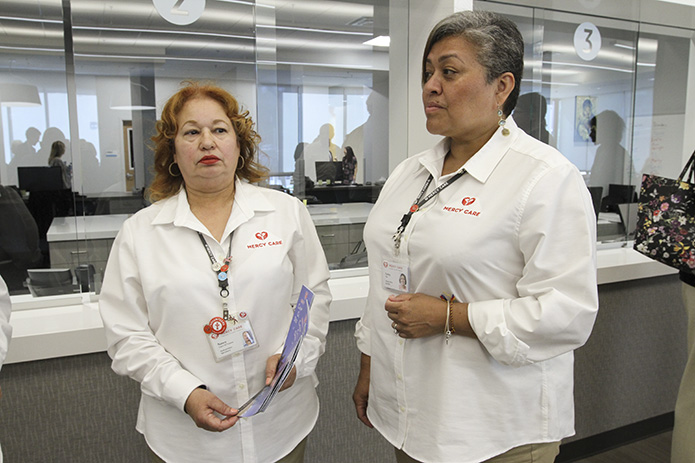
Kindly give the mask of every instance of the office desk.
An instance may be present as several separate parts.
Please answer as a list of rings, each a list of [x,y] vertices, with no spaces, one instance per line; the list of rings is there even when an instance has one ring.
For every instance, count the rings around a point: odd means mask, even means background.
[[[371,203],[375,202],[381,190],[382,185],[317,185],[312,188],[308,188],[304,191],[306,196],[314,196],[322,203],[326,204],[335,203],[367,202]]]
[[[112,215],[103,215],[68,217],[55,217],[47,233],[50,260],[52,268],[69,268],[73,269],[80,264],[93,264],[97,274],[103,275],[110,250],[114,240],[123,223],[131,215],[127,214],[116,214]]]
[[[51,267],[56,268],[74,268],[80,264],[93,264],[97,274],[103,275],[104,270],[112,244],[123,223],[131,214],[113,214],[111,215],[102,215],[54,218],[47,234]],[[345,256],[361,241],[363,228],[373,203],[356,203],[307,205],[307,208],[315,224],[328,259],[332,263],[338,262]]]
[[[372,203],[358,203],[308,205],[307,207],[314,223],[327,259],[329,266],[334,267],[338,266],[343,258],[359,247],[362,240],[364,225],[373,205]]]

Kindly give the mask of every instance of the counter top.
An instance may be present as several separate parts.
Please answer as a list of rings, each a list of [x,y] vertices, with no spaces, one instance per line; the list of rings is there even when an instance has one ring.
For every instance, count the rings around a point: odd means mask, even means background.
[[[115,238],[123,223],[131,214],[113,214],[109,215],[79,216],[75,217],[55,217],[47,233],[47,241],[52,242],[82,240],[87,239],[111,239]],[[356,203],[308,205],[307,208],[316,226],[327,225],[365,223],[373,205],[373,203]]]
[[[633,241],[628,241],[627,243],[623,243],[617,247],[610,247],[610,245],[602,249],[600,245],[597,254],[597,274],[598,284],[604,284],[666,275],[671,274],[678,274],[677,270],[661,263],[653,260],[642,254],[632,249]]]
[[[324,225],[365,223],[373,205],[372,203],[354,202],[356,203],[330,204],[308,205],[307,208],[315,225],[319,226]]]
[[[75,216],[67,217],[55,217],[52,222],[47,233],[47,242],[69,241],[89,239],[111,239],[115,238],[123,223],[130,215],[128,214],[114,214],[111,215]]]
[[[6,362],[13,363],[105,351],[106,347],[102,324],[95,295],[91,293],[41,298],[33,298],[29,295],[12,296],[13,309],[10,321],[14,330]],[[598,250],[598,283],[604,284],[673,274],[677,271],[634,251],[630,243],[621,245],[608,245]],[[329,286],[333,296],[330,317],[331,321],[354,319],[360,317],[366,301],[369,286],[367,268],[332,270]]]
[[[13,329],[13,333],[5,363],[6,364],[106,351],[106,344],[104,330],[98,307],[97,297],[92,293],[40,298],[33,298],[29,295],[12,296],[13,308],[10,320]],[[368,286],[368,277],[364,268],[333,271],[329,285],[333,298],[330,311],[330,321],[358,318],[366,301]]]

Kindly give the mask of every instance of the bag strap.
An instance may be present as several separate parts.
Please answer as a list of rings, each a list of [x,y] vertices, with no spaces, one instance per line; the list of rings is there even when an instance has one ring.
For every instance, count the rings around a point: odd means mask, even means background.
[[[684,177],[687,183],[694,183],[695,175],[695,150],[684,167],[678,178],[679,183],[680,182],[684,181]],[[686,173],[688,174],[686,178]],[[688,171],[689,168],[689,173]]]

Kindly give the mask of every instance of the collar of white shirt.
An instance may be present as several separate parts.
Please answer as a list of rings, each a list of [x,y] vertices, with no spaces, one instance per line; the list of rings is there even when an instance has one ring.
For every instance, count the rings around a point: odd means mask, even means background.
[[[519,136],[520,132],[511,115],[507,120],[505,127],[510,131],[509,135],[502,135],[502,130],[498,129],[487,143],[464,165],[467,173],[480,182],[485,183],[501,160],[511,147],[512,147]],[[433,150],[428,150],[420,159],[420,164],[436,178],[439,178],[445,157],[449,150],[450,144],[450,138],[444,138],[435,146]]]
[[[251,219],[257,212],[272,211],[276,208],[266,197],[261,188],[244,181],[237,179],[235,185],[236,190],[233,208],[223,236],[223,241],[229,233],[241,224]],[[177,226],[186,227],[205,234],[210,234],[207,230],[193,214],[189,206],[185,189],[181,188],[176,196],[161,201],[161,209],[154,218],[152,222],[153,225],[170,224]]]

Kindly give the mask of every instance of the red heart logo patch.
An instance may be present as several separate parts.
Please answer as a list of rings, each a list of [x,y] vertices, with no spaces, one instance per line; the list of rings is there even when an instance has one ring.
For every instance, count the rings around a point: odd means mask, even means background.
[[[475,198],[467,197],[465,198],[463,198],[462,203],[464,206],[468,206],[475,202]]]
[[[254,234],[260,240],[264,240],[268,237],[268,233],[264,231]]]

